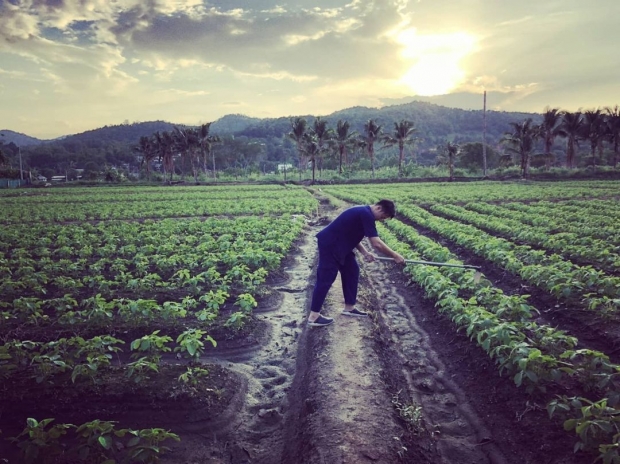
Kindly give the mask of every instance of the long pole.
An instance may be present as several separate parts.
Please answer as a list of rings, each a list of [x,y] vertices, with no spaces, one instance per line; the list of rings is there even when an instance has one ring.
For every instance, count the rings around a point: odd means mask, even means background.
[[[487,175],[487,164],[486,141],[486,132],[487,128],[486,119],[486,91],[485,89],[483,100],[483,143],[482,147],[483,153],[483,176],[486,177]]]
[[[450,267],[459,268],[481,270],[480,266],[467,265],[463,265],[447,263],[433,262],[427,261],[409,260],[405,260],[405,264],[418,264],[434,266],[441,267]],[[383,257],[377,257],[378,260],[385,261],[393,261],[393,258]]]

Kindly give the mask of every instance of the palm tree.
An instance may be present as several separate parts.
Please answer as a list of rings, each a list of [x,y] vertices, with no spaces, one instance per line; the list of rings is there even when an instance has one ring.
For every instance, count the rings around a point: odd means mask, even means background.
[[[449,180],[452,181],[454,180],[454,163],[455,159],[460,153],[460,147],[458,144],[451,142],[447,142],[445,145],[438,147],[438,151],[442,154],[438,159],[441,164],[447,164],[449,171]]]
[[[615,170],[618,160],[620,141],[620,109],[617,104],[613,109],[608,107],[605,109],[607,114],[607,136],[609,141],[613,147],[613,165]]]
[[[555,139],[560,133],[559,125],[561,121],[561,114],[560,110],[555,108],[551,109],[548,106],[543,114],[543,120],[539,127],[544,146],[545,165],[547,170],[549,169],[553,158],[551,151]]]
[[[384,147],[390,147],[398,144],[399,152],[399,177],[402,177],[403,173],[404,151],[405,145],[413,145],[417,139],[412,136],[418,131],[413,122],[406,120],[402,120],[398,123],[394,123],[394,130],[392,135],[385,135],[383,138]]]
[[[213,145],[217,143],[221,143],[221,140],[218,136],[210,134],[210,127],[212,123],[210,122],[205,124],[200,125],[197,131],[198,142],[199,144],[203,160],[204,171],[206,176],[208,171],[207,166],[207,160],[209,155],[211,155],[212,160],[213,180],[217,181],[216,172],[215,155],[213,149]]]
[[[319,139],[315,134],[311,133],[306,133],[304,136],[304,153],[307,154],[312,164],[312,184],[316,183],[315,182],[315,174],[316,162],[320,157],[323,151],[320,145]]]
[[[322,173],[322,155],[325,151],[325,143],[329,142],[332,137],[332,131],[327,128],[327,122],[319,117],[314,120],[313,126],[310,133],[316,137],[317,145],[318,150],[316,154],[318,156],[319,172]],[[314,163],[313,165],[313,184],[314,182]]]
[[[380,138],[382,131],[382,126],[379,126],[374,120],[370,119],[367,123],[364,124],[364,135],[362,135],[362,139],[364,142],[371,162],[372,178],[375,179],[374,152],[374,143]]]
[[[155,158],[157,154],[156,149],[153,142],[149,137],[145,136],[141,136],[138,145],[133,149],[137,152],[141,154],[141,159],[140,164],[145,166],[148,181],[150,179],[150,164]],[[1,159],[1,153],[0,156],[0,165],[2,164]]]
[[[175,142],[173,136],[167,131],[160,133],[158,130],[155,134],[155,144],[157,148],[157,153],[164,169],[164,182],[166,182],[166,176],[169,171],[170,174],[170,178],[168,182],[172,182],[174,170],[174,161],[173,159]]]
[[[302,171],[302,167],[304,159],[304,134],[306,133],[306,129],[307,123],[305,119],[298,117],[290,120],[291,128],[291,132],[288,133],[288,137],[295,141],[296,143],[299,156],[299,172],[300,180],[301,182]]]
[[[529,174],[530,157],[535,147],[535,143],[540,135],[539,127],[532,124],[532,119],[529,118],[520,123],[510,123],[513,128],[512,132],[507,132],[502,138],[502,142],[506,144],[508,151],[519,156],[521,163],[521,175],[523,179],[527,179]]]
[[[349,121],[338,120],[335,135],[333,141],[338,151],[339,157],[339,174],[342,174],[342,170],[343,158],[346,166],[347,163],[347,152],[354,144],[358,134],[355,132],[349,132],[350,126]]]
[[[172,136],[174,140],[174,148],[175,152],[180,153],[182,166],[181,167],[181,177],[183,181],[185,178],[185,171],[186,161],[189,155],[189,148],[190,144],[188,138],[188,134],[186,134],[186,129],[179,129],[177,126],[173,127]]]
[[[567,138],[566,167],[569,168],[573,168],[575,164],[575,155],[582,132],[583,120],[583,114],[579,111],[573,113],[564,111],[566,112],[562,112],[561,122],[559,128],[559,135]]]
[[[583,138],[590,141],[592,162],[592,166],[596,166],[597,162],[596,151],[602,149],[603,140],[606,135],[605,119],[601,109],[595,110],[588,110],[584,112],[584,116],[582,130]]]
[[[195,183],[198,184],[199,159],[198,154],[200,146],[198,129],[191,128],[179,129],[178,127],[174,127],[175,148],[180,150],[184,161],[189,159]]]

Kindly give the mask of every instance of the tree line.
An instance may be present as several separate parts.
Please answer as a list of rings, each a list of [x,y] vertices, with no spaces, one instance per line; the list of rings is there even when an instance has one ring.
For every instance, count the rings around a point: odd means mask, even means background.
[[[231,115],[214,122],[195,126],[177,126],[161,121],[111,126],[48,143],[21,148],[24,168],[48,177],[61,174],[75,179],[76,170],[81,168],[85,179],[114,179],[121,169],[152,179],[156,168],[158,177],[170,183],[174,175],[187,176],[190,172],[196,182],[200,176],[216,179],[223,173],[230,176],[247,176],[250,172],[283,173],[286,181],[293,165],[300,178],[310,169],[315,182],[316,171],[331,170],[344,177],[355,171],[364,171],[374,178],[377,168],[394,167],[399,177],[411,176],[418,166],[445,165],[452,179],[456,168],[478,173],[484,165],[485,154],[488,168],[516,166],[526,178],[531,167],[546,168],[564,166],[570,169],[581,166],[618,165],[618,107],[572,112],[547,108],[543,114],[488,112],[486,143],[482,143],[482,112],[459,110],[413,102],[381,109],[351,108],[326,117],[311,116],[273,119],[260,119]],[[19,147],[0,139],[0,177],[19,177],[18,162]],[[525,118],[520,122],[513,121],[520,116]]]
[[[557,164],[556,155],[552,149],[558,136],[565,139],[565,167],[571,169],[577,167],[577,155],[580,142],[588,143],[589,155],[586,159],[586,165],[594,167],[604,162],[605,148],[611,155],[610,163],[615,169],[618,162],[620,137],[620,107],[616,106],[576,112],[565,111],[555,108],[547,108],[543,114],[543,118],[540,124],[533,123],[531,117],[519,122],[512,122],[510,131],[505,134],[501,141],[506,148],[508,154],[504,156],[504,162],[512,162],[513,155],[519,161],[522,178],[528,178],[530,167],[533,159],[543,163],[547,169]]]

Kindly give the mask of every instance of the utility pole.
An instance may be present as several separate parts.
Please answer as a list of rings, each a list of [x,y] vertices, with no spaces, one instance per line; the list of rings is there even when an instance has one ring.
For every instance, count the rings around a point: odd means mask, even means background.
[[[486,132],[487,128],[486,119],[486,91],[485,89],[483,100],[483,142],[482,146],[483,154],[483,177],[487,177],[487,165],[486,142]]]
[[[20,177],[22,182],[24,180],[23,173],[23,166],[21,152],[21,148],[22,147],[18,146],[18,150],[20,167]]]

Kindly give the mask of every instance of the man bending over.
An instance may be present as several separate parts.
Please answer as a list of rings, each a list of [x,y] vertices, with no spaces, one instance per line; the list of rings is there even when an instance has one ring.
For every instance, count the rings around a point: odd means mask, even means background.
[[[359,267],[353,250],[357,249],[364,257],[367,262],[375,262],[375,256],[367,251],[361,242],[364,237],[368,237],[373,248],[377,251],[393,258],[396,263],[405,263],[403,256],[389,248],[378,236],[375,222],[393,218],[395,214],[395,206],[393,201],[384,199],[373,205],[355,206],[344,211],[330,224],[317,234],[319,258],[316,283],[314,288],[308,324],[315,327],[327,326],[332,323],[333,319],[321,315],[320,312],[329,290],[340,271],[345,304],[342,314],[348,316],[365,317],[369,314],[355,308],[359,278]]]

